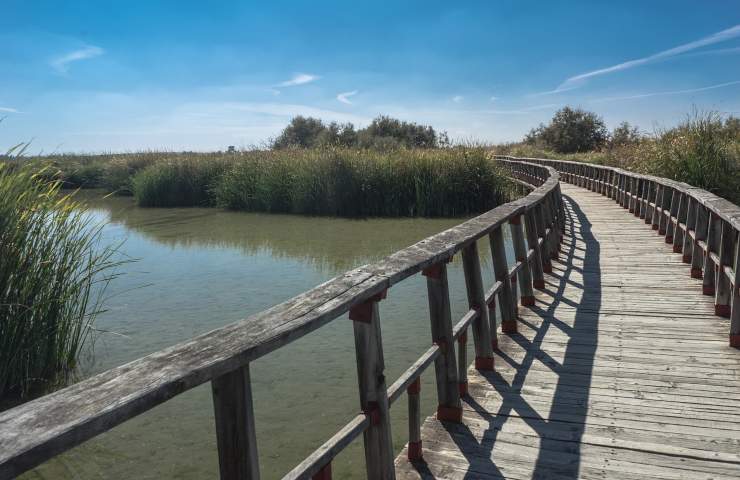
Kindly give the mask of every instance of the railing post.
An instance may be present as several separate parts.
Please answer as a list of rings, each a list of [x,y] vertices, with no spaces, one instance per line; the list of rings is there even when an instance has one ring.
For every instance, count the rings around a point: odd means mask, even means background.
[[[438,400],[437,419],[443,421],[460,422],[462,417],[462,409],[460,400],[454,339],[453,335],[446,262],[440,262],[422,271],[427,280],[427,287],[431,326],[432,341],[439,346],[441,353],[435,360],[435,368]]]
[[[524,213],[526,234],[528,247],[534,251],[530,264],[532,271],[534,289],[544,289],[545,287],[543,269],[543,260],[540,245],[538,240],[539,236],[537,229],[537,223],[535,219],[535,213],[534,209],[529,209]]]
[[[667,236],[667,225],[669,224],[672,200],[673,198],[673,188],[662,186],[661,205],[661,210],[658,223],[658,234],[662,236]]]
[[[733,249],[735,241],[735,232],[731,225],[727,222],[720,220],[719,259],[715,275],[715,287],[716,291],[715,302],[715,314],[722,317],[729,318],[731,314],[730,299],[731,301],[732,286],[729,279],[725,273],[725,267],[730,265],[733,259]]]
[[[731,296],[731,313],[730,322],[729,343],[731,347],[740,348],[740,236],[735,243],[734,254],[734,279]]]
[[[680,192],[675,189],[671,189],[670,201],[665,222],[665,243],[672,244],[675,230],[675,223],[674,218],[677,218],[680,199]]]
[[[514,297],[506,256],[504,239],[501,227],[497,227],[490,233],[490,242],[494,275],[495,279],[502,284],[498,294],[502,323],[501,325],[503,333],[515,333],[517,329],[516,319],[517,315],[516,299]]]
[[[646,179],[646,197],[645,214],[644,218],[645,224],[651,224],[653,218],[654,206],[654,192],[656,191],[654,182]],[[652,201],[653,205],[650,205]]]
[[[709,296],[714,296],[716,288],[716,278],[715,271],[717,267],[712,257],[711,253],[719,253],[721,234],[721,219],[709,210],[708,215],[709,215],[707,228],[706,249],[706,253],[704,256],[703,271],[702,294]]]
[[[458,350],[457,348],[458,359],[457,363],[458,367],[458,375],[459,395],[462,397],[468,394],[468,385],[467,368],[468,364],[467,357],[467,339],[468,341],[467,327],[458,335]]]
[[[686,226],[686,231],[684,232],[684,236],[682,252],[683,252],[682,259],[683,263],[690,264],[692,263],[693,249],[693,240],[691,236],[691,231],[694,231],[695,236],[697,206],[697,202],[689,195],[687,201]]]
[[[364,432],[364,444],[367,478],[388,480],[395,478],[394,457],[390,424],[389,407],[384,371],[384,363],[378,302],[385,297],[385,291],[350,309],[349,317],[353,322],[360,402],[361,408],[370,420],[370,424]]]
[[[521,222],[521,215],[517,215],[509,220],[511,234],[516,261],[521,263],[521,268],[518,277],[519,285],[521,293],[520,301],[522,306],[533,306],[535,303],[532,280],[531,270],[527,256],[527,246],[526,248],[524,233]]]
[[[497,346],[495,316],[491,316],[487,307],[483,286],[477,242],[473,242],[462,250],[462,256],[468,302],[469,307],[477,310],[479,315],[472,325],[473,336],[475,351],[475,367],[479,370],[494,370],[493,348]]]
[[[652,224],[651,228],[656,231],[659,230],[659,226],[661,213],[662,203],[663,194],[665,187],[655,182],[655,196],[654,205],[652,213]]]
[[[542,267],[544,273],[552,273],[552,266],[550,256],[551,249],[549,244],[546,224],[543,211],[544,209],[541,201],[534,208],[535,219],[536,223],[538,236],[542,239],[542,243],[540,251],[541,255]]]
[[[248,364],[212,380],[211,384],[214,407],[220,474],[221,480],[256,480],[260,478],[250,376]]]
[[[407,456],[409,461],[417,461],[422,459],[421,420],[420,393],[421,386],[420,377],[417,377],[411,385],[407,388],[408,406],[409,444],[408,442]]]
[[[683,249],[684,229],[680,228],[683,223],[685,229],[686,223],[686,215],[688,199],[688,195],[682,192],[677,192],[679,196],[677,209],[676,210],[675,220],[672,220],[673,228],[673,236],[672,240],[674,253],[682,253]]]
[[[707,237],[709,221],[707,211],[702,204],[696,202],[696,225],[694,233],[694,239],[692,247],[691,270],[691,277],[697,279],[701,279],[703,275],[702,271],[704,262],[704,253],[699,243],[701,241],[705,241]]]
[[[635,215],[642,219],[645,219],[647,214],[649,198],[649,182],[644,179],[640,179],[640,187],[638,207]]]

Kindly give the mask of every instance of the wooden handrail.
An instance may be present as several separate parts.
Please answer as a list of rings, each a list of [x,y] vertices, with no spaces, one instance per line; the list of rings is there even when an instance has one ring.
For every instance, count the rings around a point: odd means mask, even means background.
[[[0,480],[9,479],[192,388],[210,381],[213,391],[221,479],[260,478],[248,363],[288,344],[349,312],[354,325],[361,407],[363,411],[285,478],[330,478],[330,461],[350,442],[363,433],[368,474],[374,478],[394,478],[388,409],[406,388],[409,394],[410,430],[413,442],[419,425],[417,381],[425,369],[434,362],[440,402],[438,417],[454,421],[459,414],[459,395],[466,392],[465,365],[456,366],[455,343],[466,341],[468,326],[472,327],[478,369],[493,369],[492,349],[495,344],[495,316],[491,310],[497,296],[502,305],[516,305],[511,280],[520,270],[532,272],[534,288],[543,288],[542,271],[561,234],[564,219],[557,170],[535,163],[501,159],[500,163],[518,183],[532,190],[527,196],[503,205],[395,253],[377,262],[351,270],[287,301],[237,322],[107,371],[53,393],[0,413]],[[427,274],[432,326],[432,347],[387,390],[385,383],[378,303],[391,286],[421,271]],[[462,252],[470,309],[455,325],[451,324],[445,264],[458,252]],[[526,256],[509,267],[502,252],[501,229],[504,224],[524,216],[526,223]],[[485,294],[482,283],[476,241],[489,235],[497,274],[496,284]],[[456,361],[467,363],[462,348]]]
[[[683,262],[691,265],[690,276],[702,280],[702,293],[714,297],[715,315],[730,318],[729,345],[740,349],[740,206],[704,190],[685,183],[664,178],[636,173],[618,168],[570,161],[502,156],[496,156],[500,161],[533,163],[554,168],[560,173],[563,180],[595,191],[611,198],[647,223],[672,246],[674,252],[682,254]]]

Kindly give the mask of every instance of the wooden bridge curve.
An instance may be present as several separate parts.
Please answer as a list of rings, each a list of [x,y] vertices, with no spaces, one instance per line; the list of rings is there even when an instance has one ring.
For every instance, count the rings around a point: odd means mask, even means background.
[[[693,478],[738,478],[740,474],[740,421],[735,418],[740,392],[737,379],[740,339],[740,240],[740,208],[705,191],[684,184],[607,167],[560,161],[498,157],[498,161],[529,194],[369,265],[361,266],[266,311],[103,373],[0,414],[0,480],[9,479],[200,384],[211,382],[221,479],[258,479],[260,475],[249,363],[347,314],[353,320],[361,413],[284,477],[330,479],[332,459],[357,437],[363,437],[368,478]],[[427,278],[432,342],[428,350],[389,387],[385,381],[379,304],[390,287],[420,272]],[[452,322],[446,263],[459,252],[462,256],[469,309],[456,323]],[[409,440],[397,458],[390,432],[391,406],[406,393],[409,412]],[[433,364],[439,405],[435,416],[421,423],[418,379]],[[495,279],[493,286],[483,285],[477,240],[489,239]],[[503,228],[509,224],[516,260],[507,264]],[[476,356],[469,369],[466,355],[469,332]]]
[[[545,274],[545,288],[537,292],[535,305],[518,309],[517,332],[500,336],[495,354],[496,372],[468,370],[469,395],[462,398],[463,412],[461,423],[441,422],[432,416],[425,421],[421,434],[424,460],[408,462],[408,446],[396,460],[397,478],[494,479],[605,479],[740,478],[740,351],[727,347],[728,320],[716,316],[714,298],[702,294],[702,281],[690,277],[690,269],[654,230],[610,199],[580,187],[563,185],[566,212],[565,233],[559,259],[552,262],[552,274]]]

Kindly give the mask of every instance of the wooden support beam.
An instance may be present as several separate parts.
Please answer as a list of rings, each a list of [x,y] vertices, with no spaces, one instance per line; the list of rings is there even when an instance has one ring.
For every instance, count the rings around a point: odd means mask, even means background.
[[[525,223],[525,233],[526,233],[528,249],[533,250],[534,253],[530,261],[530,266],[532,271],[533,283],[534,288],[539,289],[544,289],[545,285],[544,280],[544,274],[542,254],[540,245],[538,240],[539,235],[534,211],[531,209],[526,211],[524,215]]]
[[[468,302],[469,308],[478,310],[480,314],[472,323],[472,328],[475,351],[475,367],[480,370],[494,370],[493,344],[497,344],[495,316],[490,316],[485,299],[485,292],[483,288],[479,254],[476,241],[463,248],[462,255]]]
[[[735,241],[737,236],[736,232],[728,222],[720,220],[719,258],[719,263],[717,266],[715,276],[715,314],[722,317],[729,318],[731,314],[731,303],[732,285],[730,279],[725,273],[725,267],[732,266]]]
[[[249,364],[215,378],[211,383],[216,429],[220,476],[221,480],[259,480],[260,476],[257,449],[257,444],[249,368]]]
[[[432,340],[436,345],[440,346],[441,353],[435,360],[435,369],[438,401],[437,418],[445,421],[460,422],[462,417],[462,408],[460,400],[454,338],[453,335],[446,262],[435,265],[433,269],[424,270],[422,274],[426,276]]]
[[[509,275],[509,269],[506,254],[503,233],[501,228],[497,228],[490,233],[490,240],[494,277],[496,281],[501,282],[502,287],[499,291],[498,296],[502,323],[501,325],[503,333],[515,333],[517,329],[516,316],[517,318],[516,300]]]
[[[699,242],[706,240],[709,227],[709,214],[705,207],[696,201],[696,219],[693,244],[692,243],[691,276],[692,278],[701,279],[703,275],[702,271],[704,264],[704,252]]]
[[[407,451],[407,457],[409,461],[417,461],[422,459],[421,420],[420,394],[421,386],[420,377],[417,377],[415,381],[407,388],[408,406],[409,441]]]
[[[706,253],[704,256],[703,268],[702,293],[708,296],[715,296],[716,282],[716,265],[712,254],[717,254],[720,245],[721,231],[721,219],[712,212],[708,212],[708,218],[706,244]]]
[[[531,268],[527,256],[527,250],[521,216],[512,217],[509,222],[514,252],[516,261],[522,264],[521,270],[517,276],[519,284],[521,306],[533,306],[535,302],[532,279]]]
[[[394,455],[391,432],[387,390],[384,372],[385,367],[384,362],[378,301],[385,296],[381,294],[351,308],[349,314],[350,319],[353,320],[360,403],[360,407],[370,419],[370,424],[363,434],[367,478],[387,480],[395,478]]]

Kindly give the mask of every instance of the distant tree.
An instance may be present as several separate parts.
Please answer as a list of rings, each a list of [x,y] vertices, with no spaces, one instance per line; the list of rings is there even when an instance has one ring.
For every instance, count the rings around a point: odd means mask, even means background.
[[[557,112],[548,125],[542,124],[528,133],[525,137],[525,142],[533,144],[539,144],[561,153],[569,153],[589,151],[602,148],[608,140],[609,134],[602,118],[594,113],[566,106]]]
[[[642,139],[642,135],[637,127],[631,125],[627,122],[623,122],[613,129],[610,137],[609,146],[614,147],[626,145],[632,145],[637,143]]]
[[[373,148],[380,143],[386,146],[395,144],[409,148],[433,148],[438,146],[438,139],[437,134],[431,126],[425,126],[410,122],[407,122],[385,116],[379,116],[373,120],[369,126],[359,131],[358,135],[360,146],[364,147]]]
[[[307,148],[317,146],[320,138],[326,128],[320,119],[309,117],[304,117],[299,115],[293,118],[288,126],[286,126],[278,137],[274,141],[272,147],[276,149],[295,147]]]
[[[339,146],[348,147],[352,147],[357,145],[357,133],[354,128],[354,125],[350,123],[340,124],[336,122],[332,122],[324,128],[324,129],[319,135],[317,140],[319,145]]]

